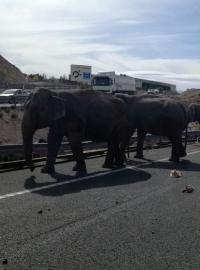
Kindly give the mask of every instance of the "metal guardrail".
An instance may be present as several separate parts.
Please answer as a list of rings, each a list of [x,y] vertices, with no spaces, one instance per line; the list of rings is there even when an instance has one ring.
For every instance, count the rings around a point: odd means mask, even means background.
[[[0,145],[0,154],[5,152],[14,151],[12,152],[19,151],[23,151],[23,144],[8,144],[6,145]],[[157,141],[161,140],[159,141],[162,143],[161,141],[167,142],[168,140],[168,139],[164,137],[147,134],[145,140],[148,141],[148,140],[152,141],[156,140]],[[43,150],[47,149],[47,143],[33,143],[33,151],[36,150]],[[200,131],[189,131],[188,134],[188,138],[191,139],[200,137]],[[102,143],[99,143],[91,141],[84,141],[83,143],[83,147],[87,145],[92,147],[95,145],[100,144]],[[61,144],[61,148],[62,150],[66,150],[69,146],[69,142],[65,142]],[[133,143],[137,141],[137,137],[136,136],[132,136],[131,143]],[[183,134],[183,138],[185,138],[185,131]]]
[[[107,148],[107,147],[106,143],[98,143],[90,141],[86,141],[84,142],[83,143],[83,148],[87,148],[90,150],[84,150],[84,154],[85,158],[93,156],[92,157],[101,155],[105,155]],[[15,160],[17,161],[5,162],[0,162],[0,171],[12,168],[19,168],[26,167],[26,165],[25,160]],[[23,152],[23,145],[19,144],[17,145],[4,145],[0,146],[0,155],[6,153],[13,153],[17,151],[19,151]],[[147,142],[156,142],[156,144],[161,146],[162,147],[170,144],[169,140],[166,138],[147,134],[146,141]],[[73,155],[70,151],[70,153],[59,155],[58,154],[57,159],[60,162],[72,161],[74,158],[73,159]],[[188,141],[200,140],[200,131],[190,131],[192,132],[188,132]],[[35,143],[37,144],[33,144],[33,154],[34,152],[35,151],[42,151],[47,150],[47,143]],[[68,142],[61,144],[61,151],[67,150],[71,150]],[[42,162],[46,160],[46,157],[41,157],[37,158],[33,158],[34,162],[34,163],[38,163]],[[133,136],[131,139],[131,144],[133,144],[137,141],[137,137]],[[129,146],[129,150],[127,151],[131,151],[135,150],[136,146]],[[185,135],[183,132],[183,137],[184,139]]]
[[[9,144],[5,145],[1,145],[0,148],[0,156],[2,153],[6,153],[13,152],[13,153],[17,151],[23,151],[24,147],[23,144]],[[47,150],[47,143],[33,143],[33,152],[38,150]],[[65,150],[69,148],[70,148],[70,146],[68,142],[63,142],[65,143],[62,143],[60,148],[61,150]],[[95,142],[89,141],[84,141],[83,143],[83,147],[87,145],[91,145],[91,148],[94,143]]]
[[[6,145],[0,145],[0,154],[5,152],[14,151],[12,152],[19,151],[23,151],[23,144],[8,144]],[[43,150],[47,149],[47,143],[33,143],[33,151],[36,150]],[[93,145],[102,144],[102,143],[95,142],[91,141],[84,141],[83,143],[83,147],[87,145],[93,147]],[[146,140],[158,140],[158,138],[160,137],[148,134],[147,133]],[[60,148],[61,150],[65,150],[69,147],[69,143],[67,142],[63,142],[65,143],[62,143]],[[131,143],[133,143],[137,141],[137,137],[136,136],[132,136]]]

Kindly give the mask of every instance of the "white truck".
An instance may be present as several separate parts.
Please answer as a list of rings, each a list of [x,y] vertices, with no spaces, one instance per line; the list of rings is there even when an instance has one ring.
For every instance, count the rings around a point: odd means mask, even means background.
[[[135,78],[123,74],[117,75],[114,71],[112,72],[103,72],[96,74],[98,75],[93,75],[92,80],[92,86],[93,90],[106,92],[109,93],[121,93],[134,94],[134,93],[136,90],[136,82]]]

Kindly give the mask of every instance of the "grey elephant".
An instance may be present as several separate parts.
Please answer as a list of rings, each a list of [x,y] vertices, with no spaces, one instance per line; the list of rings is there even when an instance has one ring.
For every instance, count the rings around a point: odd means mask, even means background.
[[[187,111],[188,109],[188,123],[193,122],[200,122],[200,104],[198,103],[192,103],[188,106]]]
[[[113,168],[115,162],[115,166],[123,166],[124,161],[124,157],[118,145],[126,140],[130,134],[130,123],[127,115],[126,104],[120,99],[109,94],[99,93],[92,90],[69,92],[63,92],[58,94],[46,89],[40,89],[30,97],[25,106],[22,124],[22,131],[25,155],[25,158],[29,168],[33,171],[34,165],[32,161],[32,149],[33,135],[36,130],[42,128],[49,126],[48,143],[48,148],[46,164],[42,169],[42,173],[53,173],[56,158],[63,136],[67,137],[71,147],[76,163],[74,170],[82,173],[86,173],[86,164],[83,156],[82,143],[83,139],[95,141],[108,141],[108,147],[107,155],[103,166],[109,168]]]
[[[179,158],[186,155],[185,149],[182,144],[182,131],[186,128],[187,124],[187,112],[185,107],[182,103],[166,97],[162,97],[157,95],[149,95],[149,94],[129,96],[127,95],[118,94],[117,96],[124,100],[128,107],[130,120],[132,123],[132,134],[137,128],[137,135],[138,141],[137,143],[136,158],[144,159],[143,152],[143,146],[145,137],[147,133],[155,135],[164,136],[168,137],[172,144],[172,150],[170,160],[175,162],[179,161]],[[126,147],[125,145],[122,145],[122,149]]]

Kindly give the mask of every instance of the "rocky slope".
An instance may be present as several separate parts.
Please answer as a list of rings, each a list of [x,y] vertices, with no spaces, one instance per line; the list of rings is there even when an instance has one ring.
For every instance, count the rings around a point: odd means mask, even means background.
[[[2,84],[2,86],[10,84],[22,84],[26,82],[26,79],[22,72],[14,65],[12,64],[8,61],[2,56],[0,54],[0,87]]]
[[[22,112],[20,108],[15,108],[14,106],[10,108],[0,108],[0,145],[7,144],[22,144],[21,123],[23,115],[23,110]],[[34,135],[34,139],[33,137],[34,142],[39,142],[39,140],[46,141],[47,137],[48,129],[41,129],[43,130],[38,130]]]
[[[177,99],[183,102],[184,104],[189,105],[191,103],[200,103],[200,89],[187,89],[187,90],[183,92],[179,95],[178,94]]]

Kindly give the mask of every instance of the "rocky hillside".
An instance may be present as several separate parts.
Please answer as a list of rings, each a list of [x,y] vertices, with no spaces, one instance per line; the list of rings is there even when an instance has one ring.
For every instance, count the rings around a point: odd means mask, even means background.
[[[9,144],[22,144],[21,121],[22,123],[23,112],[18,106],[17,108],[13,106],[11,107],[0,107],[0,145]],[[37,131],[34,135],[33,140],[35,142],[39,142],[40,140],[44,141],[48,140],[47,139],[48,128],[44,129],[41,129]]]
[[[8,61],[3,57],[0,54],[0,85],[15,84],[21,84],[25,83],[26,80],[25,77],[21,71],[15,66]]]
[[[183,92],[179,95],[176,96],[178,100],[182,101],[184,104],[189,105],[191,103],[200,103],[200,89],[187,89],[187,90]]]

